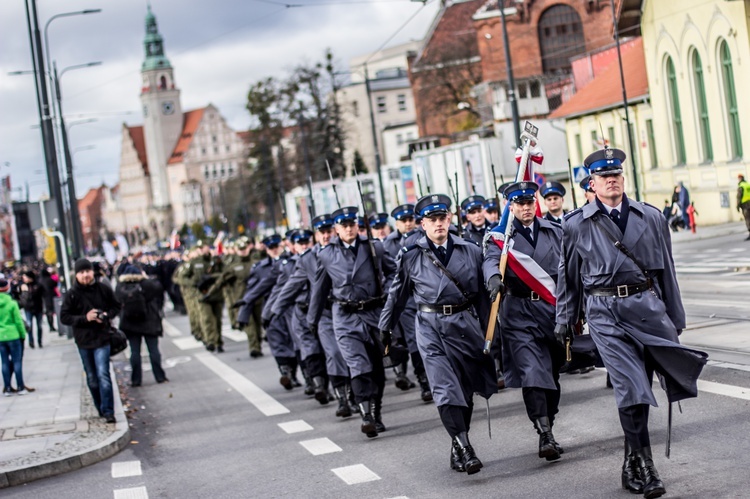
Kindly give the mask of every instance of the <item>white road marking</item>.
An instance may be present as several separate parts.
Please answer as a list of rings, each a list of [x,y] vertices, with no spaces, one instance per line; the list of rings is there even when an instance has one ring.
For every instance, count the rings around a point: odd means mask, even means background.
[[[247,340],[247,335],[241,331],[231,330],[222,330],[222,336],[230,339],[236,342],[242,342]]]
[[[118,489],[114,490],[114,499],[148,499],[148,494],[146,488],[142,486],[140,487],[131,488],[123,489]]]
[[[178,337],[183,336],[182,331],[166,320],[162,320],[162,326],[164,331],[167,336],[174,337]]]
[[[288,434],[303,432],[313,430],[313,427],[307,423],[303,420],[297,420],[277,424],[279,427]]]
[[[731,253],[736,253],[745,252],[746,250],[746,248],[739,247],[737,248],[732,248],[727,251]]]
[[[252,404],[262,413],[267,416],[271,416],[290,413],[288,409],[273,398],[252,382],[217,358],[209,353],[205,352],[194,355],[200,361],[226,382]]]
[[[683,298],[683,305],[692,305],[696,306],[704,305],[714,307],[728,308],[743,307],[747,307],[747,302],[743,302],[723,300],[720,301],[716,300],[696,299],[692,298]]]
[[[329,439],[324,437],[322,438],[298,442],[314,456],[338,452],[342,452],[341,448]]]
[[[729,362],[713,361],[709,360],[707,364],[716,367],[730,369],[739,370],[743,371],[750,372],[750,365],[746,365],[733,363]]]
[[[182,350],[186,350],[198,348],[203,347],[203,344],[195,339],[193,336],[188,337],[184,337],[171,340],[178,348]]]
[[[134,476],[138,476],[142,475],[141,462],[139,461],[127,461],[125,462],[116,462],[112,463],[111,470],[112,478],[118,478]]]
[[[697,385],[700,391],[746,400],[750,400],[750,389],[742,387],[701,380],[698,380]]]
[[[335,474],[346,483],[350,485],[372,481],[379,480],[379,476],[373,472],[363,464],[357,464],[355,465],[331,469]]]

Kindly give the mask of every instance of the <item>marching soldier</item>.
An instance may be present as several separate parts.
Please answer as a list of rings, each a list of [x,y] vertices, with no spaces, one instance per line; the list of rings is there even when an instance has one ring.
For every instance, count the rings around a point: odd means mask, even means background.
[[[707,354],[680,346],[678,337],[685,325],[685,317],[671,252],[670,231],[661,212],[648,204],[632,201],[624,194],[623,162],[627,156],[621,150],[605,148],[590,155],[584,162],[591,172],[590,184],[597,195],[594,201],[573,212],[563,224],[561,271],[557,284],[556,334],[561,342],[575,341],[570,330],[580,314],[580,306],[585,306],[589,330],[611,379],[625,438],[625,448],[621,479],[623,488],[650,498],[661,497],[666,491],[653,462],[648,426],[649,405],[657,406],[651,387],[654,370],[661,375],[670,402],[697,396],[697,379],[706,362]]]
[[[505,241],[520,267],[507,266],[504,281],[498,270],[502,251],[495,238],[487,244],[484,263],[484,275],[493,300],[498,293],[505,293],[501,311],[503,367],[506,387],[521,388],[527,413],[539,436],[538,456],[550,461],[559,459],[564,450],[555,441],[552,431],[555,416],[558,411],[560,396],[559,370],[564,362],[564,351],[555,338],[554,280],[556,280],[560,255],[561,226],[535,215],[537,184],[533,182],[520,182],[509,185],[504,192],[514,218],[509,241]]]
[[[588,204],[594,201],[596,197],[590,182],[591,178],[591,175],[587,175],[587,176],[583,178],[579,184],[584,191],[584,196],[587,201],[583,204]]]
[[[547,209],[547,213],[542,217],[549,221],[561,224],[563,220],[563,216],[568,212],[563,208],[564,197],[566,193],[566,189],[561,183],[554,181],[549,181],[540,187],[540,193],[544,199],[544,203]]]
[[[380,240],[382,243],[391,232],[391,227],[388,221],[388,213],[378,213],[369,217],[369,221],[372,233],[374,238]]]
[[[175,270],[173,276],[173,280],[179,287],[183,298],[189,321],[191,333],[197,341],[203,341],[203,336],[201,331],[200,318],[198,308],[199,304],[198,300],[200,296],[196,288],[191,285],[187,276],[191,273],[191,261],[197,254],[196,249],[191,249],[183,254],[183,260]]]
[[[236,243],[232,241],[227,241],[224,245],[224,251],[222,255],[222,261],[224,270],[216,283],[221,282],[221,289],[225,303],[232,304],[239,298],[234,296],[232,286],[225,284],[225,279],[231,275],[230,272],[233,267],[237,257],[236,250]],[[233,309],[230,305],[228,313],[230,326],[234,327],[236,320],[236,309]]]
[[[337,210],[332,214],[339,238],[318,252],[319,265],[311,291],[311,300],[307,318],[308,324],[315,330],[330,294],[333,301],[333,326],[340,350],[350,370],[355,401],[359,405],[362,417],[361,431],[371,438],[386,430],[381,419],[382,398],[385,382],[382,351],[378,336],[378,321],[385,299],[383,291],[389,288],[395,272],[395,264],[380,241],[373,241],[358,235],[357,207],[345,207]],[[371,251],[375,252],[374,259]]]
[[[289,255],[285,250],[281,237],[277,234],[273,234],[264,238],[262,242],[266,249],[267,256],[253,266],[246,287],[245,293],[240,301],[233,305],[239,308],[237,319],[239,325],[244,328],[248,325],[258,303],[263,300],[267,301],[278,279],[282,266],[287,264]],[[266,335],[272,354],[276,361],[281,376],[279,382],[285,389],[290,390],[296,386],[300,386],[296,378],[297,361],[295,347],[288,329],[286,317],[280,316],[272,319],[266,326]]]
[[[399,338],[408,349],[414,370],[421,389],[421,398],[425,403],[433,400],[428,379],[425,373],[424,364],[416,341],[415,322],[417,310],[415,300],[410,296],[399,318],[397,332]],[[417,234],[415,241],[421,237],[422,233],[415,229],[415,216],[413,204],[404,204],[397,207],[391,212],[391,216],[396,220],[396,230],[388,236],[384,242],[384,247],[396,262],[402,249],[406,245],[406,241],[413,232]],[[408,390],[414,386],[407,376],[407,362],[394,367],[397,376],[395,382],[397,387],[402,390]]]
[[[419,310],[416,316],[416,338],[440,417],[452,441],[450,459],[451,469],[470,474],[477,473],[483,466],[470,443],[468,436],[473,409],[473,393],[489,398],[497,389],[491,358],[482,355],[484,328],[480,320],[488,316],[489,306],[483,286],[481,249],[477,245],[449,233],[451,199],[444,195],[428,195],[418,201],[415,211],[425,218],[421,221],[426,234],[416,244],[402,248],[397,275],[389,293],[388,300],[380,318],[380,327],[384,344],[389,344],[391,331],[411,295]]]
[[[499,213],[496,199],[493,197],[486,200],[484,204],[484,210],[486,221],[490,224],[490,228],[494,228],[498,224],[499,220]]]
[[[211,288],[220,276],[223,270],[222,258],[218,255],[212,255],[209,247],[205,245],[202,249],[201,259],[192,265],[193,273],[192,278],[200,294],[198,301],[201,325],[207,350],[220,353],[224,352],[221,332],[222,328],[222,317],[224,305],[224,298],[220,289]]]
[[[482,245],[486,231],[491,229],[491,225],[486,219],[484,211],[484,205],[486,201],[484,197],[479,195],[473,195],[466,198],[461,204],[461,209],[465,214],[466,219],[468,223],[464,226],[464,238],[473,241],[479,245]]]

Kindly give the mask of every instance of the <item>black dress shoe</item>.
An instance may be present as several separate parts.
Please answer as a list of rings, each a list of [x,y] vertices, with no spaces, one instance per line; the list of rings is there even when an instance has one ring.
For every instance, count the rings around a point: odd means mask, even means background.
[[[223,345],[218,345],[216,350],[218,354],[219,353],[224,353],[225,351],[223,347]]]
[[[104,416],[105,422],[108,423],[113,424],[111,423],[116,423],[116,419],[114,415],[113,414],[109,414]]]
[[[624,461],[622,467],[622,472],[621,476],[622,488],[629,491],[634,494],[641,494],[643,490],[643,483],[640,478],[640,472],[641,472],[638,459],[625,438],[624,449]]]
[[[252,350],[249,355],[250,355],[251,358],[258,358],[263,356],[263,354],[261,351],[257,350]]]
[[[213,344],[207,344],[205,347],[207,351],[214,352],[216,348]]]

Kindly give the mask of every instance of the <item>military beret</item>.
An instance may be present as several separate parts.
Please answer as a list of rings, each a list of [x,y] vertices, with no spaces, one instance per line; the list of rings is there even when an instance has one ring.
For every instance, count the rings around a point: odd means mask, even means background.
[[[416,214],[420,217],[427,217],[438,214],[446,214],[450,212],[451,200],[449,196],[442,194],[426,195],[419,199],[415,207]]]
[[[509,202],[514,202],[530,200],[534,200],[536,192],[539,190],[539,186],[535,182],[527,181],[522,182],[511,183],[506,189],[504,195]]]
[[[540,192],[542,196],[546,198],[549,195],[558,195],[564,197],[566,193],[566,189],[561,183],[554,181],[548,181],[543,184],[540,188]]]
[[[626,158],[626,154],[621,150],[614,148],[606,148],[593,153],[586,157],[584,164],[592,175],[618,175],[623,173],[622,163]]]

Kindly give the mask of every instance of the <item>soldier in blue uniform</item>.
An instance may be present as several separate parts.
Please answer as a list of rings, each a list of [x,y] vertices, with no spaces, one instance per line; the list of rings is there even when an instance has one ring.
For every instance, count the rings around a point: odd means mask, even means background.
[[[486,200],[483,206],[486,220],[489,224],[492,229],[498,224],[499,220],[499,211],[496,198],[493,197]]]
[[[290,254],[285,252],[281,237],[277,233],[262,239],[268,256],[254,265],[247,283],[245,295],[234,305],[239,307],[237,322],[242,328],[248,324],[257,300],[266,299],[266,306],[271,302],[270,296],[282,270],[289,262]],[[264,323],[267,339],[272,353],[277,363],[281,376],[279,382],[285,389],[290,390],[295,386],[300,386],[296,378],[297,361],[294,342],[289,332],[287,317],[281,316]]]
[[[539,191],[544,200],[544,203],[547,210],[544,216],[546,220],[560,224],[562,223],[564,214],[568,213],[563,208],[564,197],[566,193],[566,189],[561,183],[554,181],[548,181],[541,186]]]
[[[421,392],[420,397],[425,403],[433,400],[428,380],[424,368],[424,364],[417,345],[415,329],[416,305],[411,296],[399,318],[398,326],[394,331],[399,341],[408,348],[415,374],[420,385]],[[385,239],[384,246],[393,259],[397,260],[401,251],[411,234],[417,234],[419,238],[423,234],[415,228],[415,220],[414,205],[406,203],[397,207],[391,212],[391,216],[396,220],[396,230]],[[406,362],[394,368],[397,377],[395,383],[400,390],[408,390],[415,386],[407,376],[407,364]]]
[[[386,213],[377,213],[369,216],[369,221],[373,237],[374,238],[380,240],[382,243],[391,232],[391,226],[389,225],[388,214]]]
[[[417,342],[441,419],[452,440],[450,463],[452,469],[473,474],[483,467],[468,439],[473,408],[473,396],[475,392],[486,399],[498,391],[491,359],[482,354],[485,324],[489,309],[487,295],[483,287],[482,256],[479,246],[449,233],[451,200],[447,195],[426,195],[418,201],[415,211],[423,217],[422,225],[426,233],[414,245],[403,247],[398,265],[398,273],[389,292],[388,300],[380,318],[380,327],[384,343],[389,343],[391,329],[398,321],[401,312],[412,295],[418,308],[416,330]]]
[[[508,264],[503,281],[499,271],[501,249],[493,240],[487,243],[484,261],[484,276],[493,299],[497,293],[505,292],[501,310],[503,367],[506,387],[521,388],[527,413],[539,436],[538,456],[550,461],[559,459],[564,450],[555,441],[552,430],[560,399],[559,369],[564,363],[565,354],[555,337],[554,281],[557,277],[560,254],[561,229],[559,225],[535,216],[537,184],[533,182],[518,182],[508,186],[505,191],[513,216],[512,227],[508,243],[515,252],[529,257],[524,267],[539,278],[533,283],[517,273]],[[548,287],[543,286],[545,279]]]
[[[596,194],[594,201],[571,213],[563,225],[562,253],[557,287],[556,334],[561,342],[571,339],[570,329],[579,316],[580,306],[585,307],[589,330],[611,379],[625,438],[625,448],[621,479],[623,488],[650,498],[661,497],[666,491],[653,462],[648,426],[649,405],[656,405],[651,385],[654,370],[661,375],[670,402],[697,396],[697,379],[706,362],[707,354],[681,346],[678,338],[686,322],[671,252],[670,230],[660,210],[650,205],[630,200],[624,193],[623,162],[627,156],[621,150],[605,148],[590,155],[584,162],[591,172],[590,184]]]
[[[591,175],[587,175],[587,176],[583,178],[579,184],[581,188],[582,188],[584,192],[584,196],[586,200],[586,204],[590,203],[594,201],[596,197],[596,195],[591,186],[590,179],[591,181]]]
[[[361,431],[371,438],[386,430],[381,418],[382,400],[385,380],[383,362],[383,354],[378,335],[378,321],[385,299],[384,291],[389,288],[396,270],[394,261],[384,249],[381,241],[371,241],[358,235],[356,207],[343,207],[332,213],[338,238],[318,252],[319,264],[311,291],[311,297],[307,320],[309,326],[315,330],[330,294],[333,302],[333,327],[340,350],[350,370],[353,393],[362,415]],[[376,254],[374,260],[371,252],[371,244]]]
[[[484,237],[487,230],[491,229],[491,225],[486,219],[484,211],[484,204],[486,201],[484,197],[479,195],[473,195],[466,198],[461,204],[461,209],[465,214],[467,222],[464,228],[464,238],[473,241],[479,245],[483,244]]]

